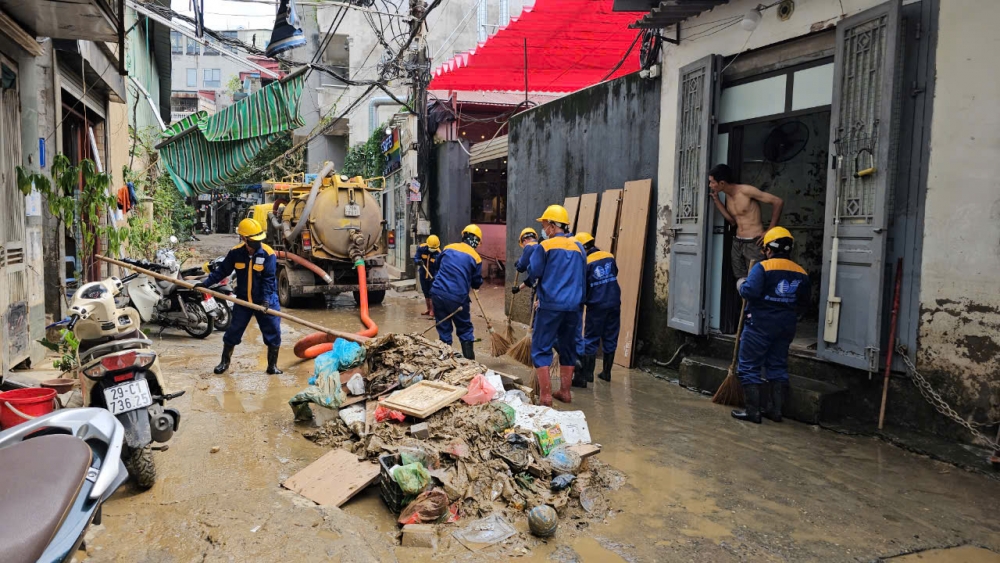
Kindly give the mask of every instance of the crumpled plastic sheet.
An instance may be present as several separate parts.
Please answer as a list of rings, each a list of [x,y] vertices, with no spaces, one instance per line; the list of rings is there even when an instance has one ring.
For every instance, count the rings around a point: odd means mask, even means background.
[[[334,409],[339,408],[346,398],[341,386],[339,367],[341,360],[341,356],[337,354],[337,343],[342,342],[338,340],[334,345],[334,349],[317,357],[314,366],[314,376],[310,380],[310,386],[293,396],[289,401],[296,420],[307,420],[312,416],[307,407],[307,403],[311,402],[321,406]],[[349,343],[359,347],[362,360],[364,356],[364,349],[355,343]]]
[[[516,531],[499,513],[494,513],[488,516],[470,523],[463,529],[455,531],[452,535],[467,548],[474,551],[503,541],[515,535]]]

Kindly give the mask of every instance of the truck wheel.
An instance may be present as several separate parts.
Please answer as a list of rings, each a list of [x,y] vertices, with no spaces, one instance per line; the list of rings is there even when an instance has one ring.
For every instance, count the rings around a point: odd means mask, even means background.
[[[277,278],[278,293],[279,303],[281,307],[292,307],[295,301],[292,295],[290,284],[287,272],[285,268],[279,268]]]
[[[369,306],[378,305],[383,303],[386,292],[383,290],[373,290],[368,292],[368,300]],[[360,292],[354,290],[353,294],[356,304],[360,305],[361,301]]]
[[[156,472],[152,454],[152,450],[150,444],[140,449],[128,449],[128,457],[125,463],[126,467],[130,474],[134,477],[139,488],[143,490],[147,490],[155,484],[156,478]]]

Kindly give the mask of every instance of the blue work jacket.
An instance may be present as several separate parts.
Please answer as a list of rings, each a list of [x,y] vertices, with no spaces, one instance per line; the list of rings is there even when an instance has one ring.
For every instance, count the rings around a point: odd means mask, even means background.
[[[596,248],[590,248],[587,253],[587,281],[586,304],[589,308],[619,308],[621,303],[621,290],[617,279],[618,269],[614,256],[610,253]]]
[[[535,250],[539,249],[540,247],[537,242],[527,242],[523,248],[521,255],[515,263],[515,267],[516,271],[524,274],[528,272],[531,256]],[[534,287],[535,280],[529,275],[523,279],[526,286],[530,287]]]
[[[539,248],[532,253],[528,271],[531,278],[537,280],[536,288],[540,309],[556,311],[579,311],[584,302],[586,287],[586,262],[585,253],[581,245],[570,234],[564,234],[539,242]]]
[[[476,250],[466,243],[462,242],[448,245],[442,250],[438,259],[438,267],[431,288],[431,294],[459,302],[463,302],[469,299],[469,289],[478,289],[483,283],[481,264],[481,259]]]
[[[235,280],[234,297],[261,305],[269,305],[277,302],[277,293],[276,272],[277,266],[275,252],[270,246],[263,244],[254,252],[242,243],[229,251],[220,266],[210,273],[202,283],[206,286],[212,286],[231,274],[235,270]]]
[[[436,276],[438,265],[438,259],[440,254],[440,250],[431,250],[427,244],[420,244],[417,249],[413,259],[417,269],[418,276],[426,280],[429,280]]]
[[[806,304],[810,297],[810,281],[807,272],[793,261],[783,258],[774,258],[759,262],[753,267],[744,283],[739,289],[739,293],[746,301],[746,316],[755,326],[766,329],[772,327],[776,330],[795,325],[797,318],[797,307]]]

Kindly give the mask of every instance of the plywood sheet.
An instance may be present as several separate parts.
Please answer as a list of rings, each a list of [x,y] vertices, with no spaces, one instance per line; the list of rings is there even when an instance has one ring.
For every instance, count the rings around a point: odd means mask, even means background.
[[[386,407],[417,418],[425,418],[459,399],[466,394],[466,389],[437,381],[428,381],[424,380],[417,383],[385,399],[382,404]]]
[[[597,216],[598,194],[593,193],[591,194],[583,194],[580,198],[579,210],[575,229],[571,232],[585,232],[593,235],[595,220]]]
[[[567,197],[564,202],[564,207],[567,210],[570,222],[570,232],[574,232],[573,228],[574,228],[580,201],[580,197]]]
[[[595,236],[595,246],[600,249],[614,254],[616,251],[615,246],[618,225],[622,191],[621,189],[611,189],[604,192],[601,197],[600,208]]]
[[[623,192],[620,216],[627,219],[620,222],[615,255],[619,271],[618,279],[621,289],[621,327],[616,364],[626,367],[632,367],[634,363],[635,330],[637,322],[639,297],[646,243],[647,224],[650,206],[651,188],[651,179],[626,182]]]
[[[323,506],[340,506],[379,478],[379,467],[375,464],[365,461],[359,461],[356,455],[346,450],[337,448],[328,452],[317,460],[285,481],[283,486]]]
[[[566,448],[579,454],[582,459],[585,459],[601,452],[601,446],[598,444],[574,444],[576,445],[567,446]]]

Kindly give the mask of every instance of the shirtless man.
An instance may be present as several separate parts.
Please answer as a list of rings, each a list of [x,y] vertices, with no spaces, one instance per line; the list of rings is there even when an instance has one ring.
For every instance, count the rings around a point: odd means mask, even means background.
[[[737,225],[737,232],[732,245],[731,259],[733,272],[738,281],[747,277],[751,261],[760,262],[764,257],[762,251],[761,240],[765,232],[773,228],[778,224],[783,206],[782,199],[750,185],[733,183],[733,172],[726,164],[718,164],[709,171],[709,184],[711,196],[717,208],[727,222]],[[769,227],[764,228],[761,222],[761,203],[772,204],[772,213]],[[724,205],[718,197],[719,191],[726,195]]]

